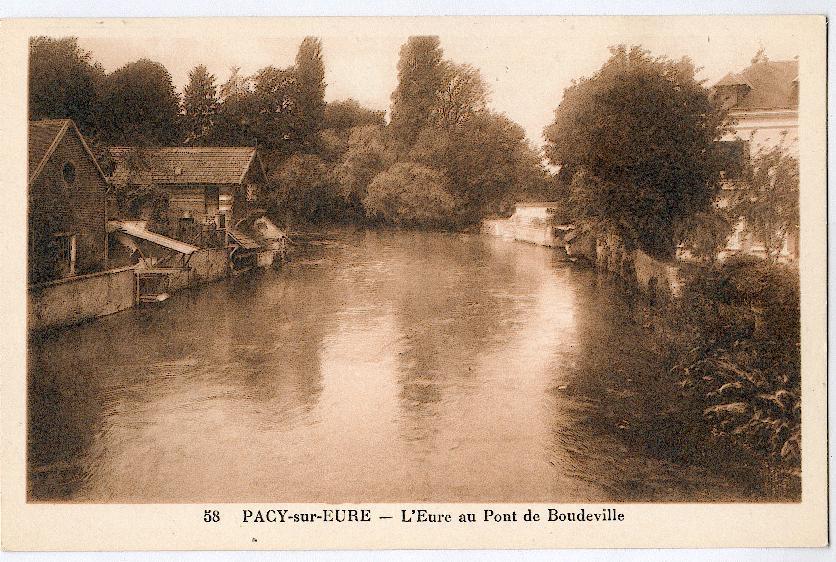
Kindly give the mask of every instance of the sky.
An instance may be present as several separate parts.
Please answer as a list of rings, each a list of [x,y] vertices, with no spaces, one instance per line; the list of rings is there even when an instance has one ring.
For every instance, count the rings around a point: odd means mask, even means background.
[[[80,44],[109,71],[144,57],[163,63],[170,73],[179,92],[187,82],[190,69],[204,63],[221,84],[229,77],[231,67],[238,66],[248,75],[268,65],[283,67],[292,66],[298,46],[304,35],[318,36],[322,41],[327,84],[326,101],[352,98],[373,109],[389,109],[391,93],[397,85],[398,50],[411,34],[438,34],[445,57],[459,63],[468,63],[479,68],[491,91],[491,107],[522,125],[534,147],[542,144],[542,129],[549,124],[565,90],[575,79],[592,74],[609,58],[609,45],[639,44],[654,54],[677,58],[688,56],[702,69],[699,75],[709,86],[728,72],[745,69],[758,49],[764,48],[768,57],[775,60],[795,58],[802,38],[786,23],[771,19],[694,18],[659,19],[641,18],[524,18],[390,18],[248,19],[223,26],[223,20],[205,20],[189,26],[150,25],[118,34],[93,30],[90,35],[78,34]]]

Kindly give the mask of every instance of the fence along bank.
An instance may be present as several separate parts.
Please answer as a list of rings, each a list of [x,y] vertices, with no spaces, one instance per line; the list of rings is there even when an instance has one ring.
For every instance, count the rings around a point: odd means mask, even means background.
[[[209,154],[201,150],[171,148],[140,156],[139,178],[169,178],[171,169],[177,181],[165,185],[170,191],[170,217],[176,217],[174,235],[182,235],[186,240],[159,231],[139,211],[138,216],[124,217],[114,202],[114,183],[124,179],[118,163],[114,179],[107,178],[79,130],[70,119],[33,121],[29,125],[28,230],[28,322],[31,330],[69,325],[129,308],[143,300],[162,300],[172,291],[218,279],[247,268],[271,265],[275,256],[284,250],[285,234],[271,223],[255,205],[257,181],[264,174],[254,148],[225,146]],[[201,204],[194,197],[193,178],[204,179]],[[135,156],[139,150],[123,149]]]

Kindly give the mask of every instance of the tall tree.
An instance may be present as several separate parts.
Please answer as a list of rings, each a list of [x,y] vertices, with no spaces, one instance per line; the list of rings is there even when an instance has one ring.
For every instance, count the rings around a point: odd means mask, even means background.
[[[183,104],[183,123],[184,143],[188,145],[205,145],[210,139],[211,131],[219,103],[215,81],[215,77],[209,73],[204,65],[199,65],[192,70],[189,75],[189,83],[184,87]]]
[[[445,83],[445,66],[442,58],[443,54],[438,36],[413,36],[401,47],[398,65],[398,84],[392,95],[391,116],[391,123],[397,138],[407,147],[411,147],[417,137],[419,130],[431,123],[433,114],[436,110],[439,94]]]
[[[104,141],[114,145],[132,145],[143,146],[179,144],[181,137],[179,129],[180,113],[179,98],[173,85],[171,76],[162,64],[146,59],[142,59],[124,66],[107,76],[99,102],[97,125]]]
[[[242,75],[239,67],[232,67],[227,81],[220,85],[218,89],[218,97],[220,101],[215,117],[210,137],[210,145],[225,145],[254,146],[257,142],[256,136],[253,130],[256,110],[251,77]]]
[[[304,38],[299,47],[295,61],[295,71],[297,94],[298,130],[300,149],[306,152],[312,152],[316,146],[317,133],[323,126],[326,104],[324,99],[326,84],[321,41],[317,38],[308,36]]]
[[[71,118],[86,135],[92,135],[94,131],[96,110],[95,105],[97,92],[104,77],[104,72],[100,65],[92,60],[90,53],[80,48],[76,37],[68,37],[58,39],[42,36],[29,39],[29,119],[60,118]]]
[[[488,99],[488,87],[482,78],[479,70],[467,64],[457,64],[445,60],[442,86],[438,93],[434,108],[432,120],[439,126],[443,128],[451,128],[462,123],[477,114],[486,110]]]
[[[299,135],[300,125],[297,90],[297,76],[293,68],[282,69],[270,66],[259,71],[253,78],[254,87],[252,95],[254,99],[253,104],[256,111],[252,118],[252,128],[258,143],[264,150],[268,168],[272,168],[274,164],[294,153],[300,151],[302,140]]]
[[[574,174],[582,171],[584,181],[573,182],[576,198],[585,202],[580,210],[589,221],[596,222],[621,235],[628,243],[664,260],[674,255],[681,223],[697,213],[708,210],[718,193],[722,158],[717,142],[723,132],[723,115],[711,102],[708,91],[695,79],[695,68],[687,58],[677,61],[654,57],[640,47],[612,49],[612,56],[595,75],[583,79],[566,89],[552,124],[545,129],[546,154],[553,164],[565,167]]]

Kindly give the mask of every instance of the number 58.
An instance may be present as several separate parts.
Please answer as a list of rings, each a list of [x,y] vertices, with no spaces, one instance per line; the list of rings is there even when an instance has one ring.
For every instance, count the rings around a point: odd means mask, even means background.
[[[219,516],[219,512],[216,510],[204,510],[204,522],[219,522],[220,517]]]

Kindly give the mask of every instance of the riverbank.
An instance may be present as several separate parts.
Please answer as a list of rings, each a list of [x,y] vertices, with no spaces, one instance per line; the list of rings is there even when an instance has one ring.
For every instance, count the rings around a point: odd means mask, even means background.
[[[658,436],[654,445],[666,455],[703,463],[721,462],[729,466],[749,467],[776,501],[799,501],[801,496],[801,433],[799,309],[798,272],[791,267],[743,258],[709,266],[688,265],[681,272],[681,294],[674,299],[668,294],[650,293],[617,277],[631,297],[634,321],[646,333],[643,343],[659,364],[661,385],[653,384],[641,416],[642,424]]]

